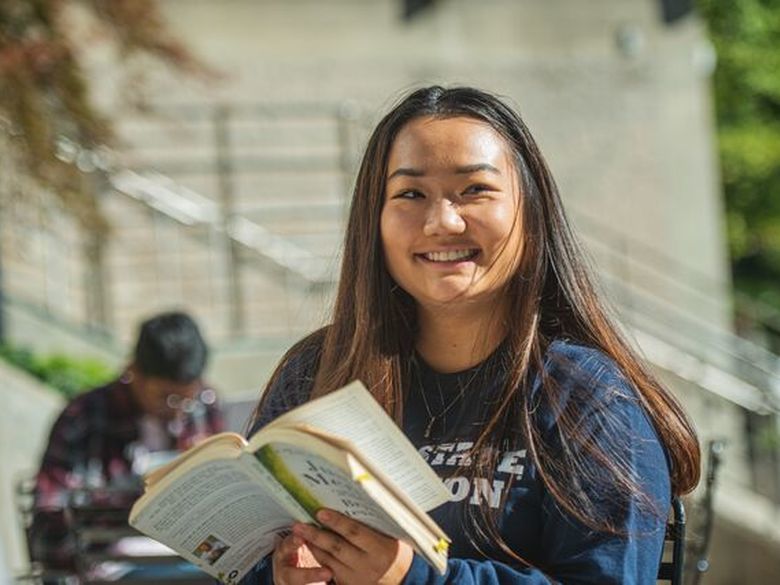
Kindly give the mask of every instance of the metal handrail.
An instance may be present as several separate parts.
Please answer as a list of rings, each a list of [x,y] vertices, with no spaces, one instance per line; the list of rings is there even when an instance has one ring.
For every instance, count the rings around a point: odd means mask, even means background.
[[[766,408],[777,411],[780,403],[776,395],[780,385],[780,359],[768,350],[730,332],[683,312],[676,306],[663,302],[646,291],[638,290],[614,276],[609,283],[619,298],[630,298],[629,307],[624,307],[623,317],[675,345],[683,345],[689,353],[705,362],[714,362],[720,368],[748,381],[763,392]],[[258,224],[244,217],[238,216],[231,219],[228,229],[231,238],[283,268],[295,274],[308,284],[324,284],[332,281],[324,268],[327,263],[325,259],[297,245],[289,239],[273,234]],[[122,180],[113,180],[114,185],[124,192],[132,195],[172,218],[186,224],[203,223],[216,224],[218,218],[211,202],[205,198],[199,199],[202,209],[189,200],[184,205],[182,192],[174,189],[169,192],[162,187],[145,190],[141,198],[138,185],[147,186],[153,181],[149,176],[139,175],[139,184],[130,187],[129,172],[117,175]],[[641,322],[637,320],[636,314],[647,318]],[[692,337],[681,335],[681,330],[688,332]]]
[[[570,205],[570,212],[586,240],[603,250],[609,265],[600,267],[620,301],[623,317],[634,321],[670,343],[683,346],[698,359],[717,362],[719,367],[763,389],[768,405],[777,403],[775,395],[780,387],[780,360],[766,349],[727,330],[682,311],[680,307],[665,301],[647,287],[647,282],[660,283],[659,289],[674,291],[695,303],[709,307],[729,322],[733,311],[729,298],[711,294],[713,290],[727,291],[730,287],[728,280],[714,278]],[[143,201],[186,225],[203,224],[223,231],[234,242],[271,261],[306,285],[329,285],[333,280],[325,268],[330,264],[327,256],[304,248],[288,237],[278,236],[242,214],[221,212],[216,203],[189,190],[178,187],[166,176],[146,174],[141,176],[147,180]],[[236,120],[287,119],[305,120],[325,116],[337,119],[345,115],[345,106],[337,104],[310,102],[304,103],[209,105],[164,105],[154,109],[163,115],[197,120],[229,126]],[[220,156],[228,158],[228,172],[279,167],[280,157],[248,155],[234,148]],[[284,158],[284,169],[308,169],[314,161],[317,167],[345,171],[338,157],[296,156]],[[220,163],[215,162],[192,169],[199,173],[215,171]],[[353,104],[347,117],[363,126],[363,120]],[[780,321],[780,312],[761,307],[763,313]],[[190,164],[178,158],[171,162],[182,170]],[[274,204],[275,215],[284,216],[284,204]],[[343,202],[319,205],[323,208],[331,206],[342,212]],[[297,209],[289,207],[290,218],[296,217]],[[154,184],[163,182],[168,190],[158,189]],[[344,151],[346,146],[334,140],[334,145]]]
[[[621,263],[626,271],[636,270],[663,281],[664,285],[696,296],[698,300],[730,316],[734,311],[731,301],[722,302],[723,297],[710,294],[712,290],[729,290],[731,285],[728,279],[718,279],[626,233],[570,204],[569,210],[586,237],[600,245]],[[289,102],[235,102],[228,104],[157,103],[145,115],[186,123],[224,124],[235,119],[261,121],[292,119],[302,121],[320,118],[332,119],[341,126],[345,120],[364,130],[368,130],[369,116],[355,101],[332,102],[312,100]],[[345,172],[351,163],[350,154],[341,137],[335,142],[337,157],[306,155],[291,157],[243,155],[233,152],[228,153],[229,172],[272,169],[292,170],[317,168]],[[307,256],[306,251],[294,245],[288,247],[283,240],[267,235],[247,237],[246,233],[259,234],[264,229],[256,224],[247,230],[248,225],[241,219],[240,226],[232,228],[231,232],[244,234],[244,240],[253,242],[249,247],[262,256],[287,269],[284,257],[266,254],[265,249],[280,250],[285,248],[293,259],[306,258],[307,270],[296,270],[295,266],[288,268],[305,282],[320,284],[329,282],[325,271],[314,271],[315,277],[307,267],[317,265],[316,255]],[[737,294],[730,298],[756,325],[757,330],[769,332],[780,330],[780,311],[769,305]],[[165,163],[167,172],[173,170],[187,174],[215,173],[221,170],[219,162],[211,159],[192,164],[175,158]],[[223,229],[227,230],[228,218],[222,217]],[[168,215],[175,215],[178,209],[166,209]],[[150,204],[165,205],[160,201],[148,200]]]
[[[109,175],[109,181],[116,192],[132,197],[174,220],[187,226],[204,225],[215,228],[222,228],[217,206],[210,200],[178,184],[169,177],[157,172],[137,172],[125,169]],[[314,285],[327,284],[330,280],[323,260],[308,250],[297,245],[289,239],[274,234],[262,226],[242,216],[236,216],[228,219],[227,235],[233,240],[295,275],[305,282]]]
[[[607,276],[608,284],[618,297],[631,299],[619,309],[621,319],[679,348],[704,363],[712,364],[739,379],[746,381],[760,391],[763,396],[764,410],[780,412],[780,358],[765,348],[729,331],[686,313],[682,309],[651,295],[648,291],[633,289],[616,278]]]
[[[613,249],[630,249],[635,257],[641,257],[643,266],[655,269],[671,278],[681,277],[685,280],[685,285],[695,291],[710,290],[716,287],[730,287],[730,281],[716,278],[682,262],[673,256],[623,232],[611,225],[595,218],[582,210],[572,206],[567,206],[569,211],[575,218],[577,224],[587,227],[587,235],[604,243],[611,243]]]
[[[647,243],[621,231],[613,225],[595,218],[583,210],[569,204],[569,211],[588,239],[596,241],[613,251],[630,250],[630,254],[621,254],[627,266],[651,272],[671,285],[697,295],[706,303],[718,303],[709,292],[713,290],[729,290],[731,286],[730,280],[716,278]],[[152,111],[163,116],[179,119],[210,121],[218,109],[229,110],[232,119],[275,120],[287,118],[303,120],[326,116],[336,120],[348,119],[367,132],[369,123],[368,116],[355,102],[325,102],[312,100],[293,102],[233,102],[229,106],[219,105],[177,103],[155,105]],[[338,161],[322,156],[303,156],[289,157],[240,155],[232,153],[231,163],[234,170],[295,169],[327,168],[338,169]],[[741,305],[748,303],[753,314],[759,313],[761,322],[780,323],[780,311],[769,305],[752,299],[747,303],[737,294],[736,299]],[[202,173],[213,172],[212,161],[204,161],[205,164],[189,165],[180,161],[171,161],[164,166],[169,174],[174,170],[184,173]],[[731,313],[732,307],[722,307]]]

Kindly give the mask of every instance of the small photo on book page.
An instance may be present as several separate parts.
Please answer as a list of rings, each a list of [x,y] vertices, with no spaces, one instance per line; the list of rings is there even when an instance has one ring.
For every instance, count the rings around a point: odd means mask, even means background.
[[[221,540],[213,534],[209,534],[203,541],[201,541],[193,552],[196,557],[207,562],[212,565],[223,556],[223,554],[229,550],[230,546]]]

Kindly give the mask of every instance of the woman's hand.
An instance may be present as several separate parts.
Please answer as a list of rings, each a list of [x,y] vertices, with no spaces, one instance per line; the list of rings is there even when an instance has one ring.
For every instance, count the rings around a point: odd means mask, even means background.
[[[277,544],[272,557],[273,572],[275,585],[325,585],[332,577],[332,572],[318,563],[302,539],[294,535],[289,535]]]
[[[399,585],[407,574],[413,559],[413,550],[408,544],[381,534],[363,524],[331,510],[321,510],[317,515],[317,519],[327,530],[304,524],[293,524],[293,535],[302,538],[318,562],[332,571],[334,581],[340,585],[360,584]]]

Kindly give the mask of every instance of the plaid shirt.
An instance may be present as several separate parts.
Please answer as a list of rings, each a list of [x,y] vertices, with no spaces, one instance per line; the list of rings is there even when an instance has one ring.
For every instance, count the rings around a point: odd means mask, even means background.
[[[126,383],[118,380],[79,396],[69,403],[54,424],[35,484],[33,522],[29,529],[31,560],[39,561],[49,568],[73,569],[76,549],[67,510],[71,505],[86,504],[93,508],[128,509],[142,491],[139,464],[151,449],[144,442],[141,425],[144,415]],[[221,431],[223,427],[221,412],[213,398],[214,392],[207,389],[200,396],[209,398],[197,402],[193,413],[182,413],[163,427],[162,436],[157,438],[167,444],[166,449],[181,451],[206,436]],[[74,502],[74,494],[89,495],[89,502]],[[121,514],[122,522],[126,522],[126,514]]]

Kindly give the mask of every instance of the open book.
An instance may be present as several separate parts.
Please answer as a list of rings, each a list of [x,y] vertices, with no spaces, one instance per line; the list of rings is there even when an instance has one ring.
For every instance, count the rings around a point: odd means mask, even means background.
[[[294,521],[317,524],[313,514],[322,507],[334,509],[392,537],[405,540],[438,571],[445,572],[449,540],[426,512],[450,499],[450,492],[396,425],[358,381],[290,411],[256,433],[248,442],[236,433],[223,433],[213,436],[146,476],[146,493],[134,504],[128,520],[133,527],[176,550],[180,555],[227,584],[237,583],[258,561],[272,551],[278,538],[286,534]]]

